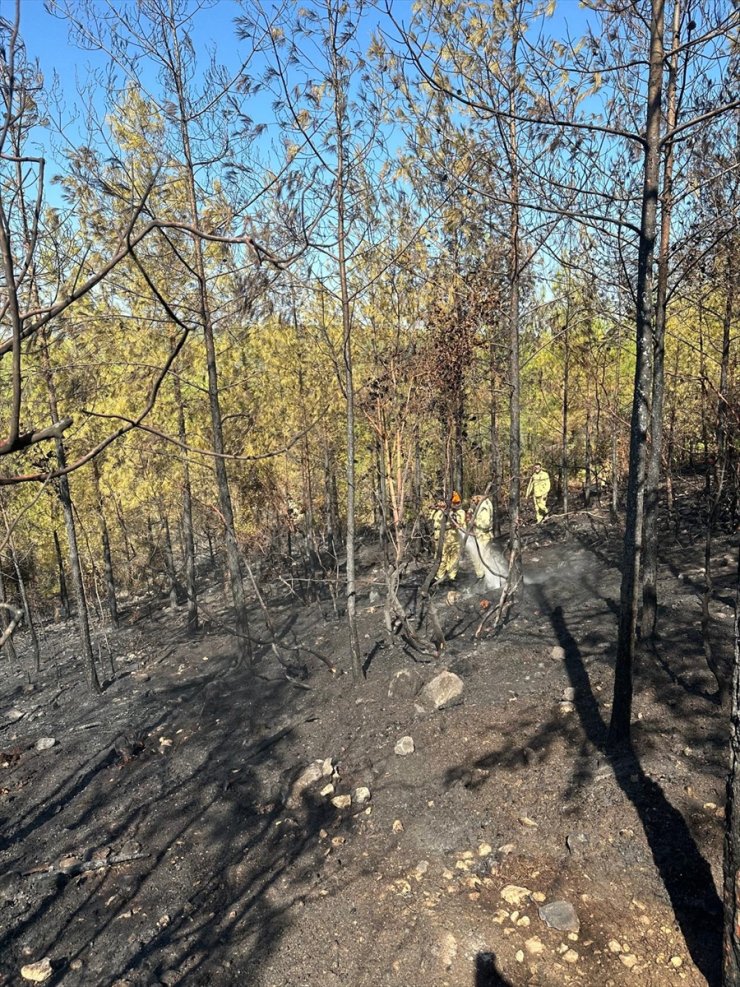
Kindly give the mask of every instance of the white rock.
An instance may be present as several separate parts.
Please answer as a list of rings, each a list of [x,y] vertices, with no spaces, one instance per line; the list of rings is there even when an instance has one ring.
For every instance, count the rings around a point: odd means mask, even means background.
[[[331,799],[331,803],[338,809],[346,809],[350,807],[352,803],[351,796],[346,794],[337,796]]]
[[[47,737],[43,737],[38,739],[35,745],[35,749],[38,751],[44,751],[50,749],[55,746],[56,742],[56,738]]]
[[[422,706],[441,710],[460,703],[464,687],[463,679],[449,671],[443,671],[428,683],[420,693],[419,698]]]
[[[524,887],[513,885],[508,885],[501,889],[501,898],[509,904],[515,906],[519,906],[531,897],[531,890]]]
[[[20,971],[23,979],[33,982],[42,983],[49,979],[52,975],[52,969],[49,957],[45,957],[37,962],[23,966]]]
[[[290,794],[286,804],[290,807],[294,807],[300,805],[301,799],[304,792],[315,783],[322,780],[325,776],[323,769],[323,762],[320,760],[316,760],[303,769],[292,784]]]
[[[524,945],[527,952],[531,955],[540,955],[545,951],[545,947],[539,938],[535,936],[527,940]]]
[[[554,660],[564,660],[566,656],[565,649],[560,646],[554,646],[551,651],[551,658]]]
[[[370,790],[366,787],[362,786],[355,789],[352,797],[355,803],[361,806],[371,800],[371,796]]]
[[[394,753],[400,756],[406,756],[415,752],[415,748],[413,738],[409,736],[404,736],[395,744]]]

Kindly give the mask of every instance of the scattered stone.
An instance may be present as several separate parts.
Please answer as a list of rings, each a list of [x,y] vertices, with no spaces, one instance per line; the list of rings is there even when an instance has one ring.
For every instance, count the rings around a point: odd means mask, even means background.
[[[481,843],[478,848],[478,857],[484,857],[489,856],[492,852],[492,847],[486,843]]]
[[[339,810],[346,809],[350,807],[352,803],[351,795],[344,794],[346,795],[339,795],[331,799],[331,803]]]
[[[579,958],[579,954],[574,949],[568,949],[563,955],[563,960],[568,963],[573,964],[577,963]]]
[[[620,943],[613,939],[609,941],[608,946],[609,951],[616,954],[622,952],[622,947]]]
[[[509,914],[506,910],[502,909],[498,909],[493,913],[492,920],[495,924],[503,925],[503,924],[509,916]]]
[[[35,745],[35,749],[38,751],[45,751],[50,749],[56,745],[56,739],[51,737],[43,737],[38,739]]]
[[[367,787],[361,786],[354,790],[352,797],[354,801],[357,805],[363,805],[370,801],[371,797],[370,791]]]
[[[389,683],[388,695],[390,698],[405,699],[411,699],[416,697],[423,687],[423,679],[419,672],[415,669],[402,669],[394,674]]]
[[[574,702],[576,697],[576,689],[572,687],[567,687],[563,691],[562,699],[567,702]]]
[[[551,651],[550,655],[553,660],[564,660],[566,656],[566,653],[564,648],[560,646],[554,646]]]
[[[437,710],[442,710],[458,704],[462,701],[462,694],[464,690],[463,680],[458,676],[448,671],[443,671],[429,682],[421,691],[419,698],[423,707],[430,707]]]
[[[525,887],[513,885],[507,885],[501,890],[500,897],[506,902],[516,907],[520,906],[531,897],[531,891]]]
[[[75,971],[79,971],[83,966],[83,962],[78,958],[76,958],[71,961],[69,965],[71,970]]]
[[[538,910],[540,918],[550,927],[562,932],[578,932],[580,928],[580,922],[573,905],[565,901],[555,901],[548,904],[542,905]]]
[[[338,778],[338,772],[336,772],[331,758],[327,758],[321,761],[321,765],[322,777],[330,777],[336,773]]]
[[[316,760],[303,769],[292,784],[289,796],[286,802],[287,807],[297,807],[300,803],[303,795],[306,790],[324,777],[323,764],[322,760]]]
[[[677,969],[683,965],[683,961],[681,957],[676,955],[670,958],[670,962],[673,967]]]
[[[516,925],[519,927],[530,927],[530,918],[525,915],[516,920]]]
[[[428,871],[429,865],[428,860],[421,860],[417,865],[413,872],[413,876],[415,877],[417,881],[421,881],[422,877]]]
[[[546,896],[543,892],[533,892],[532,897],[534,901],[541,904],[546,901]]]
[[[511,843],[502,845],[498,848],[497,852],[503,856],[507,856],[514,852],[515,848],[515,844]]]
[[[406,756],[414,753],[415,749],[413,738],[409,736],[403,736],[396,744],[394,748],[394,753],[399,756]]]
[[[146,682],[150,681],[150,676],[145,670],[141,669],[135,669],[131,674],[132,679],[138,682]]]
[[[534,956],[542,954],[545,950],[545,946],[538,937],[532,937],[526,941],[524,945],[525,949],[530,955]]]
[[[620,954],[619,958],[623,965],[629,969],[631,969],[636,965],[638,961],[636,955],[629,953],[631,954]]]
[[[561,702],[558,706],[558,711],[561,716],[569,716],[575,712],[575,705],[571,702]]]
[[[404,827],[402,821],[398,819],[395,819],[392,825],[392,831],[395,833],[400,833],[404,832]]]
[[[22,718],[25,714],[20,710],[16,708],[12,708],[5,713],[3,718],[5,723],[10,724],[16,722]]]
[[[588,837],[582,833],[578,833],[576,834],[569,834],[566,838],[566,845],[570,853],[575,856],[579,856],[586,848],[588,844]]]
[[[335,791],[334,785],[330,783],[323,788],[322,788],[320,793],[322,797],[327,798],[333,795]]]
[[[537,823],[528,816],[521,816],[518,820],[521,825],[528,828],[537,828]]]
[[[449,969],[457,955],[458,949],[457,939],[451,933],[446,933],[441,942],[439,948],[439,953],[441,961],[445,969]]]
[[[523,963],[525,958],[524,953],[521,949],[515,953],[515,958],[518,963]]]
[[[52,967],[49,957],[44,957],[43,959],[34,963],[23,966],[20,971],[23,979],[33,982],[42,983],[49,979],[52,975]]]
[[[379,592],[374,588],[372,588],[369,593],[369,597],[368,597],[370,605],[375,605],[380,601],[381,597]]]

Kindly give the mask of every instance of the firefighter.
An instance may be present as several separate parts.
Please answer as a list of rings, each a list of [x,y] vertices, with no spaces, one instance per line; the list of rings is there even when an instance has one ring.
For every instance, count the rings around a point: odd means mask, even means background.
[[[528,483],[526,494],[527,499],[532,494],[535,511],[536,521],[538,524],[548,516],[547,499],[551,484],[549,474],[542,467],[540,462],[534,464],[534,471]]]
[[[459,566],[461,542],[460,532],[465,528],[465,513],[462,508],[460,495],[456,491],[451,495],[449,507],[443,498],[439,498],[431,516],[433,527],[435,551],[439,543],[443,520],[446,516],[445,530],[441,558],[437,574],[437,582],[441,582],[447,577],[451,583],[455,581]]]
[[[472,522],[471,535],[472,544],[470,550],[475,572],[478,579],[483,578],[486,574],[486,567],[484,561],[488,562],[493,516],[493,506],[490,498],[479,495],[471,497],[468,522],[469,528]]]

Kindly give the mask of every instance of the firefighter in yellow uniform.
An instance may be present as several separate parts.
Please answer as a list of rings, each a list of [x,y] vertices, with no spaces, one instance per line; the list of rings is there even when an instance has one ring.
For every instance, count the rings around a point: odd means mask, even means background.
[[[527,499],[532,494],[536,517],[536,521],[538,524],[548,516],[547,499],[551,484],[549,474],[542,467],[541,463],[535,463],[534,467],[534,471],[528,483],[526,494]]]
[[[493,517],[493,506],[490,498],[475,494],[471,499],[469,517],[469,527],[472,521],[471,535],[474,540],[471,551],[474,568],[477,578],[481,578],[485,576],[487,570],[483,560],[488,561]]]
[[[439,542],[443,519],[447,515],[441,558],[436,578],[438,582],[442,582],[446,576],[452,583],[456,579],[460,559],[461,539],[460,531],[465,529],[465,512],[462,508],[460,494],[453,492],[448,509],[444,499],[439,499],[431,516],[435,546],[435,552]]]

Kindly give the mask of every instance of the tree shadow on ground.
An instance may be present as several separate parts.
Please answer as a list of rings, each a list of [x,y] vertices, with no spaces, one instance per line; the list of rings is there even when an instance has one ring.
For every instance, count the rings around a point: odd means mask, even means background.
[[[565,663],[571,683],[575,690],[575,706],[586,736],[605,756],[621,789],[637,811],[656,866],[660,874],[693,961],[711,985],[720,984],[721,970],[722,905],[716,890],[709,865],[702,855],[681,813],[669,802],[660,786],[646,774],[635,751],[631,748],[617,756],[605,751],[607,725],[603,720],[577,643],[569,631],[562,607],[551,608],[543,587],[533,587],[542,608],[550,611],[550,619],[558,641],[565,652]]]
[[[94,737],[86,733],[87,752],[74,751],[75,728],[100,701],[80,694],[69,705],[57,772],[21,789],[25,809],[8,825],[3,860],[16,868],[17,898],[3,913],[0,971],[14,977],[24,944],[39,955],[51,955],[54,969],[52,984],[64,982],[111,983],[123,977],[130,985],[248,983],[254,970],[270,962],[286,930],[298,920],[303,903],[333,891],[318,833],[352,825],[323,800],[304,799],[287,809],[284,795],[298,764],[291,736],[312,711],[281,681],[266,684],[245,669],[229,671],[231,656],[222,654],[219,671],[212,653],[208,673],[187,681],[171,680],[155,690],[139,688],[128,678],[120,679],[109,701],[105,728]],[[127,842],[139,847],[141,860],[71,877],[51,874],[21,875],[30,865],[51,863],[68,854],[88,854],[106,848],[116,854]],[[148,738],[133,755],[119,756],[115,743],[106,740],[135,714],[136,737]],[[84,963],[81,982],[69,966],[76,959]],[[73,678],[77,670],[70,664],[63,673]]]
[[[474,987],[511,987],[510,982],[503,977],[498,971],[496,967],[496,956],[491,952],[481,952],[476,956],[475,979]]]

